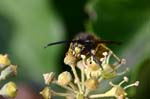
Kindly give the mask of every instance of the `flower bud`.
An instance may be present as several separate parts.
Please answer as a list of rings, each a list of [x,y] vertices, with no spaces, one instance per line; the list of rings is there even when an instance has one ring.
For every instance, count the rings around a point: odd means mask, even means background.
[[[64,71],[66,72],[61,73],[58,77],[58,83],[61,85],[66,85],[70,83],[72,79],[72,77],[70,73],[71,72]]]
[[[48,85],[53,81],[54,77],[54,73],[52,72],[44,74],[43,73],[44,80],[46,85]]]
[[[44,99],[51,99],[52,95],[49,87],[45,87],[40,93]]]
[[[98,80],[91,78],[85,81],[85,87],[90,90],[93,90],[97,88],[98,84]]]
[[[10,65],[11,63],[9,59],[7,54],[4,55],[0,54],[0,67],[1,69],[5,67],[6,66]]]
[[[11,65],[9,66],[2,71],[0,76],[0,80],[4,80],[7,76],[12,75],[16,75],[17,73],[17,66],[15,65]]]
[[[17,87],[15,83],[13,82],[9,82],[7,83],[2,87],[0,91],[0,95],[5,96],[3,97],[14,98],[16,95],[17,91]]]

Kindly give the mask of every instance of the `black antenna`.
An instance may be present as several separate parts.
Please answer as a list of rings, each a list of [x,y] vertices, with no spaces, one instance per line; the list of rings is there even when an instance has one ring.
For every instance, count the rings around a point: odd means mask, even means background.
[[[69,43],[73,42],[71,43],[77,42],[81,42],[81,40],[63,40],[65,41],[61,41],[53,42],[48,44],[43,48],[46,48],[50,46],[60,44]],[[83,41],[82,40],[82,42],[83,42]]]
[[[46,48],[53,45],[61,44],[73,42],[71,41],[56,41],[58,42],[53,42],[46,45],[44,48]]]
[[[66,39],[65,41],[61,41],[53,42],[48,44],[43,48],[46,48],[50,46],[60,44],[69,43],[73,42],[72,43],[76,42],[80,43],[84,43],[85,42],[86,44],[86,40],[69,40],[67,41]],[[120,45],[121,43],[122,42],[108,40],[98,40],[100,41],[96,41],[96,43],[105,43],[110,44],[108,43],[112,44],[116,44]],[[89,40],[89,42],[90,42],[90,41]],[[91,42],[92,42],[92,41],[91,40]]]

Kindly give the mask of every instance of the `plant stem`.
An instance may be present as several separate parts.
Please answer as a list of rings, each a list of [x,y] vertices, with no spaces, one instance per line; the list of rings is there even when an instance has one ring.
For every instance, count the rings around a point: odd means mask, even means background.
[[[70,81],[69,86],[75,91],[77,91],[78,90],[76,86],[71,82]]]
[[[76,82],[80,92],[82,92],[82,88],[81,87],[79,78],[76,71],[75,66],[71,66],[71,68],[75,77],[75,84]]]
[[[82,93],[77,93],[76,99],[84,99],[84,94]]]
[[[67,86],[64,86],[63,84],[63,86],[59,84],[55,81],[56,82],[52,82],[55,84],[69,91],[74,92],[74,90]]]
[[[105,94],[97,94],[88,96],[88,98],[92,99],[96,98],[109,97],[115,97],[111,95],[110,95],[103,93]]]
[[[85,96],[87,96],[89,94],[90,90],[86,88],[85,91]]]
[[[65,97],[70,96],[75,97],[75,95],[74,94],[66,93],[59,93],[54,91],[50,91],[56,96],[60,96]]]
[[[81,77],[82,85],[81,83],[82,89],[84,92],[84,83],[85,79],[84,72],[84,68],[81,68]]]

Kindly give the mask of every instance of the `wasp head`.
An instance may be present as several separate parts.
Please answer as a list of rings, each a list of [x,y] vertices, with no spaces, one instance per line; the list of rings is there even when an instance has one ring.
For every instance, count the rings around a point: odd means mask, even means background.
[[[81,59],[81,55],[86,55],[86,57],[90,55],[91,51],[95,49],[96,45],[96,43],[97,39],[92,35],[87,34],[83,33],[81,33],[77,35],[72,41],[69,48],[68,52],[66,54],[64,61],[65,64],[70,65],[74,65],[72,64],[76,65],[77,61],[79,61]]]

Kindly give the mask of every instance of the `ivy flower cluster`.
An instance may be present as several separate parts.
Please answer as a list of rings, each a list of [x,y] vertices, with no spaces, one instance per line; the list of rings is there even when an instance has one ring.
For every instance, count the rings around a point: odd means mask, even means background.
[[[7,80],[5,79],[9,76],[15,76],[17,73],[17,66],[12,64],[11,63],[10,59],[9,59],[7,54],[4,55],[0,54],[0,81],[5,80]],[[3,97],[14,98],[16,95],[17,91],[17,87],[15,83],[11,81],[8,82],[2,86],[2,88],[0,90],[0,95],[5,96]]]
[[[127,68],[121,72],[118,72],[118,69],[123,66],[121,66],[121,65],[126,63],[125,59],[121,59],[116,56],[111,50],[102,44],[97,48],[101,47],[105,50],[102,50],[104,51],[95,49],[96,50],[91,50],[92,55],[85,55],[80,53],[81,51],[82,46],[80,46],[76,47],[73,51],[70,47],[69,49],[64,60],[64,63],[71,67],[72,73],[68,71],[65,71],[58,75],[58,77],[55,77],[55,74],[52,72],[43,74],[44,79],[46,87],[39,93],[43,96],[44,99],[50,99],[55,96],[60,96],[65,97],[68,99],[93,99],[97,98],[102,99],[106,97],[107,98],[111,98],[113,97],[117,99],[127,99],[127,94],[126,89],[133,86],[137,86],[139,85],[139,81],[135,81],[135,83],[130,84],[123,87],[122,86],[123,83],[127,83],[129,81],[128,77],[125,76],[122,81],[118,84],[114,84],[111,82],[107,85],[113,87],[104,93],[95,94],[91,92],[97,89],[98,89],[99,86],[102,87],[104,86],[100,86],[103,80],[106,80],[114,78],[124,74],[128,71],[128,68]],[[49,86],[52,84],[55,84],[65,89],[67,91],[63,92],[57,92]],[[116,62],[112,63],[110,61],[110,57],[112,57],[113,55],[113,58],[117,60]],[[96,62],[94,58],[97,58],[99,62]],[[77,59],[78,56],[82,57],[80,58],[82,59]],[[76,73],[79,69],[80,73]],[[100,56],[101,57],[96,57],[96,56]]]

